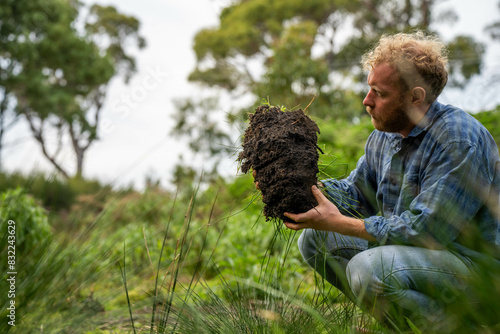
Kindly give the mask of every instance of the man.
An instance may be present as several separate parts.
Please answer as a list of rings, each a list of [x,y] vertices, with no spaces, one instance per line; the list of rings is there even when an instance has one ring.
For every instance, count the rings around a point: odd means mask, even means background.
[[[445,47],[437,39],[418,33],[383,36],[375,48],[363,56],[364,67],[369,70],[368,80],[369,90],[363,102],[375,128],[367,140],[364,156],[360,158],[356,168],[346,179],[322,181],[326,195],[314,185],[313,192],[319,203],[317,207],[305,213],[284,215],[295,221],[283,223],[290,229],[303,231],[299,239],[299,248],[305,260],[322,276],[385,323],[401,329],[407,324],[407,318],[421,329],[460,330],[452,326],[458,323],[450,310],[457,310],[462,302],[473,303],[479,300],[470,287],[480,268],[499,265],[498,251],[500,243],[499,206],[500,180],[498,168],[500,161],[497,146],[488,131],[475,119],[456,107],[440,104],[437,99],[447,82]]]

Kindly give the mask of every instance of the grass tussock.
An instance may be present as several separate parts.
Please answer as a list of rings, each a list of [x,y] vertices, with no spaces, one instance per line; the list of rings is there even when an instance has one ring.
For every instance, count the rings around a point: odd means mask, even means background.
[[[0,332],[5,333],[285,333],[354,333],[357,326],[383,333],[391,333],[317,275],[304,263],[296,245],[297,234],[265,221],[261,214],[262,208],[250,176],[242,176],[230,182],[223,181],[203,188],[189,187],[195,191],[171,193],[155,188],[142,193],[124,192],[107,193],[105,201],[100,194],[87,194],[71,205],[80,209],[59,216],[42,208],[41,204],[21,189],[7,191],[2,194],[0,206],[2,254],[6,254],[6,223],[9,219],[17,222],[17,238],[16,327],[8,326],[6,321],[0,321]],[[477,325],[497,318],[500,273],[492,269],[481,274],[481,281],[471,283],[488,301],[486,309],[465,302],[458,308],[448,308],[444,300],[440,309],[455,315],[456,322],[446,325],[439,333],[469,333],[471,327],[477,333],[497,333],[499,327]],[[433,330],[416,323],[408,323],[409,332],[428,333]],[[9,300],[2,296],[0,300],[0,319],[6,319],[6,310]],[[6,291],[6,263],[1,262],[3,276],[0,282],[0,291]]]

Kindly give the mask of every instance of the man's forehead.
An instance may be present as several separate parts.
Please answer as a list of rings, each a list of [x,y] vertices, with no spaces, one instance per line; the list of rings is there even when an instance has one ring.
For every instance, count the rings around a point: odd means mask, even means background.
[[[391,87],[397,85],[397,74],[395,69],[393,66],[383,63],[379,64],[375,64],[372,69],[368,75],[368,84],[371,86],[387,86]]]

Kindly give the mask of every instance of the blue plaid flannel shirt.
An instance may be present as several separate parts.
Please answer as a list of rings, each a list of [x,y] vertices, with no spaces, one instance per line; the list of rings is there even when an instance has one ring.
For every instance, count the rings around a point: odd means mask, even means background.
[[[345,179],[340,180],[330,179],[323,182],[331,199],[344,214],[363,218],[367,232],[377,239],[377,245],[394,244],[412,245],[436,249],[447,248],[476,260],[487,252],[499,260],[500,238],[499,204],[500,184],[500,160],[497,146],[487,129],[469,114],[455,107],[434,102],[428,111],[424,120],[412,130],[408,137],[404,138],[398,134],[375,131],[368,138],[365,149],[365,155],[361,157],[354,171]]]

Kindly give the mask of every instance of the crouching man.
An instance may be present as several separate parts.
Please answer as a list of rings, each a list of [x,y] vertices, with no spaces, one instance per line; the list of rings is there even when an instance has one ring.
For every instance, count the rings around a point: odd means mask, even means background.
[[[418,33],[383,36],[377,45],[363,57],[364,68],[368,71],[368,92],[363,102],[375,128],[367,140],[365,151],[353,172],[345,179],[323,180],[324,189],[312,187],[319,205],[306,213],[285,215],[296,223],[284,222],[292,230],[303,230],[298,242],[303,257],[312,268],[382,322],[404,331],[408,319],[426,332],[433,330],[460,332],[455,311],[460,309],[460,303],[480,306],[481,302],[473,283],[481,270],[494,270],[500,266],[500,246],[499,203],[500,184],[498,148],[489,132],[475,119],[459,108],[436,102],[447,82],[446,59],[444,45],[433,37]]]

